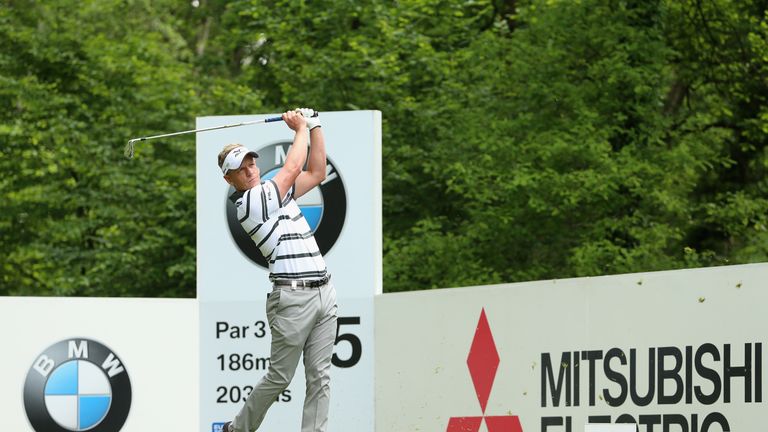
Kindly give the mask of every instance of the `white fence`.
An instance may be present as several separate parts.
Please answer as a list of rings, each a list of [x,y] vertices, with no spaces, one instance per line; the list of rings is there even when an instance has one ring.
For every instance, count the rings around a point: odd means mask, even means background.
[[[0,297],[0,317],[4,346],[0,360],[0,408],[4,430],[18,432],[33,430],[25,410],[24,396],[28,405],[45,405],[45,392],[38,388],[25,389],[25,380],[38,374],[32,365],[47,365],[51,377],[62,363],[77,359],[101,366],[109,378],[126,377],[130,384],[129,390],[120,383],[112,383],[110,417],[118,404],[129,402],[129,412],[121,430],[127,432],[175,430],[196,430],[198,419],[195,415],[198,399],[198,329],[196,300]],[[47,348],[61,342],[74,348],[58,356]],[[112,355],[109,362],[97,357],[100,346],[106,347]]]
[[[764,305],[768,304],[768,264],[751,265],[512,284],[383,295],[376,300],[376,432],[427,431],[583,431],[586,423],[637,423],[640,431],[763,431],[766,406],[765,363],[768,328]]]
[[[751,265],[426,291],[382,295],[375,298],[375,422],[377,432],[434,431],[447,432],[470,431],[585,431],[586,424],[637,423],[639,431],[693,432],[748,431],[764,430],[768,325],[764,309],[768,301],[768,264]],[[97,365],[110,380],[125,373],[130,379],[130,411],[121,430],[127,432],[153,430],[199,430],[199,309],[198,300],[45,298],[0,298],[0,323],[5,341],[0,370],[0,405],[6,431],[33,431],[24,403],[40,405],[48,394],[28,382],[44,369],[53,374],[61,364],[74,359]],[[124,384],[112,382],[110,413],[125,400]],[[337,409],[330,421],[330,430],[338,430],[344,412]],[[360,382],[366,390],[372,383]]]

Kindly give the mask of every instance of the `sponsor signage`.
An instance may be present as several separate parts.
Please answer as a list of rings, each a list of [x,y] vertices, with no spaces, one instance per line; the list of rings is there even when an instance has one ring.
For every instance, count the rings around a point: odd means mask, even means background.
[[[197,325],[197,302],[193,299],[144,299],[0,297],[0,326],[11,343],[6,345],[0,364],[0,404],[5,430],[16,432],[134,432],[150,430],[195,430],[197,418],[188,414],[197,412],[198,399]]]
[[[266,294],[272,290],[264,259],[237,219],[235,205],[227,198],[235,191],[224,181],[216,163],[217,155],[227,143],[240,143],[260,154],[256,161],[263,181],[271,178],[282,168],[294,134],[282,121],[202,133],[197,135],[197,213],[198,299],[200,303],[200,431],[218,431],[225,421],[232,420],[270,364],[270,331],[265,312]],[[338,329],[332,364],[329,428],[373,432],[374,422],[373,368],[374,296],[381,293],[381,115],[378,111],[320,112],[327,153],[326,180],[297,200],[325,259],[338,299]],[[300,362],[292,382],[276,399],[261,426],[265,429],[300,428],[305,389],[303,366]],[[198,118],[197,128],[256,120],[273,115]]]
[[[387,295],[377,298],[376,318],[388,323],[388,332],[377,333],[377,431],[423,430],[462,431],[520,431],[565,432],[591,430],[614,430],[599,425],[633,425],[638,431],[687,432],[764,430],[763,414],[766,409],[766,351],[768,323],[762,310],[768,299],[768,264],[750,265],[536,282]],[[401,359],[401,353],[417,351],[422,354]],[[424,326],[431,321],[441,325]]]
[[[83,338],[72,338],[55,343],[38,356],[28,371],[24,388],[24,403],[27,416],[34,430],[38,432],[97,431],[120,431],[130,411],[132,393],[130,379],[126,370],[118,356],[108,347],[98,342]]]

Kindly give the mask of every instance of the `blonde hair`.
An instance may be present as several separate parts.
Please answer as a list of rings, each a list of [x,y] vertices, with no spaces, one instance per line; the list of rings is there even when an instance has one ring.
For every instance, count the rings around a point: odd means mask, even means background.
[[[224,147],[221,151],[218,156],[218,164],[219,168],[221,168],[228,154],[234,149],[239,147],[243,147],[243,145],[234,143],[235,144],[229,144]]]

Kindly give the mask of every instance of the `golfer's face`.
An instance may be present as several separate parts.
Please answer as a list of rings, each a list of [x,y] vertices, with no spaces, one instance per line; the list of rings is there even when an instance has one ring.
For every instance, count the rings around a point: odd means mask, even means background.
[[[230,170],[226,176],[235,188],[236,189],[242,191],[251,189],[260,183],[260,172],[253,156],[247,155],[244,159],[239,169],[235,170]]]

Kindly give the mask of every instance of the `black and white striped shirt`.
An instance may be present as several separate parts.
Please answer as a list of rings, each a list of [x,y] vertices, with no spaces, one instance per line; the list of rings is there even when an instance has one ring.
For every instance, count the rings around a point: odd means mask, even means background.
[[[273,180],[268,180],[247,191],[234,193],[230,198],[236,205],[238,218],[244,230],[256,244],[269,266],[270,280],[285,279],[299,279],[310,280],[323,278],[327,272],[325,263],[309,226],[293,196],[294,188],[293,186],[281,201],[277,187]]]

